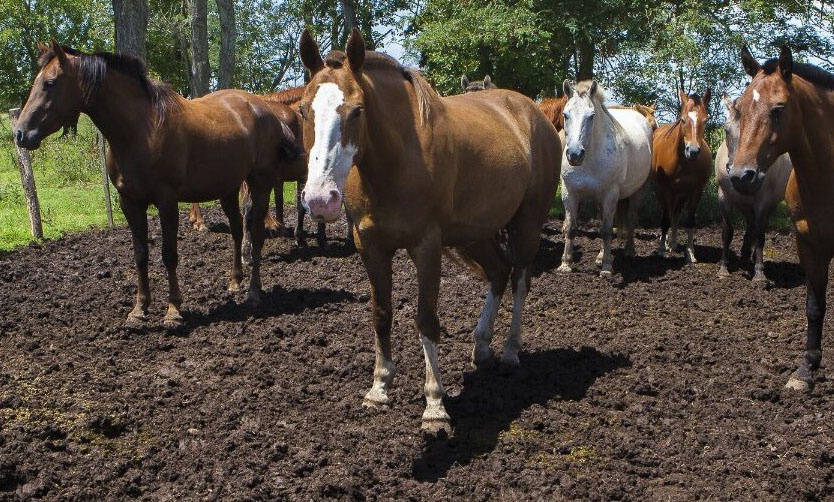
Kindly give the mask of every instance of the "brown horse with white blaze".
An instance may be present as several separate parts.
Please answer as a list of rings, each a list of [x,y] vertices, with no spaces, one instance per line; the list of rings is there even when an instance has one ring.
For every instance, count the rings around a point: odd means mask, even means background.
[[[677,233],[681,214],[686,205],[687,215],[684,224],[687,229],[688,237],[685,251],[687,260],[693,264],[697,262],[694,252],[694,240],[695,214],[706,184],[712,172],[712,156],[710,148],[704,137],[710,97],[710,89],[706,90],[703,96],[693,93],[688,95],[683,89],[683,77],[681,77],[681,87],[679,91],[681,106],[679,120],[670,124],[663,124],[656,129],[653,136],[652,161],[652,175],[655,182],[658,200],[661,207],[661,235],[658,248],[658,254],[664,257],[666,252],[675,252],[677,247]],[[672,231],[667,242],[670,223]]]
[[[442,403],[444,395],[437,359],[440,325],[437,312],[443,246],[453,246],[464,259],[482,269],[490,284],[485,306],[475,331],[474,363],[480,365],[494,362],[490,343],[500,302],[510,277],[513,291],[513,318],[501,362],[518,366],[521,343],[521,312],[530,283],[530,267],[539,246],[541,228],[554,197],[559,171],[560,143],[556,132],[531,100],[515,92],[497,89],[441,98],[422,76],[383,54],[367,51],[360,33],[354,29],[345,52],[333,51],[322,60],[317,44],[306,30],[300,41],[301,60],[312,75],[300,108],[304,117],[304,139],[308,154],[308,179],[302,195],[314,218],[330,222],[339,216],[342,199],[352,217],[357,247],[369,276],[376,356],[373,383],[363,402],[370,406],[386,405],[396,368],[391,355],[392,293],[392,259],[396,250],[405,248],[416,266],[419,292],[416,323],[426,362],[424,429],[450,431],[450,419]],[[502,230],[506,230],[506,251],[500,243]]]
[[[761,189],[765,175],[780,155],[788,152],[794,169],[788,181],[785,196],[787,207],[793,221],[799,259],[806,276],[806,307],[807,327],[805,351],[799,365],[786,384],[788,388],[805,391],[813,387],[815,371],[820,367],[822,355],[822,329],[826,308],[826,294],[830,262],[834,253],[834,164],[834,75],[812,65],[794,62],[790,48],[782,47],[779,57],[760,64],[745,46],[741,56],[743,67],[752,80],[736,103],[740,116],[739,139],[734,159],[727,169],[734,188],[742,193],[752,194]]]
[[[34,80],[28,101],[22,111],[15,132],[16,142],[23,147],[36,150],[44,138],[57,130],[71,117],[85,112],[102,132],[109,144],[106,161],[110,179],[118,190],[122,209],[131,230],[138,286],[135,306],[126,319],[130,325],[146,321],[150,299],[148,272],[148,230],[147,209],[151,204],[158,208],[162,232],[162,259],[168,275],[169,297],[164,322],[167,327],[179,327],[183,322],[180,310],[182,299],[176,272],[177,264],[178,201],[193,202],[219,199],[228,219],[234,242],[234,256],[229,289],[238,290],[242,278],[241,257],[242,221],[238,205],[238,190],[243,179],[249,183],[253,199],[252,237],[253,256],[248,298],[256,302],[261,292],[259,266],[269,191],[281,162],[293,160],[298,152],[291,132],[262,100],[242,91],[231,90],[219,91],[194,100],[185,100],[169,86],[149,80],[143,61],[130,56],[107,53],[87,54],[53,43],[49,46],[41,45],[40,70]]]

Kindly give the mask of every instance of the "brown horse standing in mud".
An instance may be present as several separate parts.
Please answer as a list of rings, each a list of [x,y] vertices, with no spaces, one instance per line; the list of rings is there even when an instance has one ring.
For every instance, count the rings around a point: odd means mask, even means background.
[[[490,283],[485,306],[475,331],[474,363],[481,366],[495,362],[490,344],[498,310],[508,279],[512,278],[513,308],[511,327],[501,360],[505,365],[518,366],[521,343],[521,312],[530,284],[530,268],[539,246],[541,228],[553,199],[558,179],[560,144],[556,131],[531,100],[515,92],[500,89],[441,98],[418,72],[405,68],[385,54],[368,51],[358,30],[352,32],[345,52],[333,51],[323,59],[313,38],[305,30],[300,43],[301,59],[311,75],[300,109],[304,118],[304,140],[308,153],[308,178],[302,196],[314,219],[330,222],[339,216],[343,200],[353,220],[353,233],[370,281],[376,359],[372,387],[364,398],[365,406],[382,406],[391,403],[388,393],[396,370],[391,353],[392,297],[392,260],[396,250],[405,248],[416,266],[419,292],[416,323],[426,362],[425,394],[427,402],[421,425],[430,431],[451,430],[450,419],[443,404],[444,391],[438,367],[437,346],[441,330],[437,312],[443,246],[454,246],[462,259],[481,269]],[[506,230],[506,249],[500,244]]]
[[[674,123],[662,125],[655,130],[653,138],[652,173],[661,210],[661,235],[658,248],[658,254],[664,257],[666,252],[675,252],[677,247],[677,237],[678,225],[685,204],[687,208],[687,216],[684,223],[687,229],[688,235],[685,252],[687,260],[692,264],[696,263],[693,234],[695,225],[695,214],[706,184],[712,172],[712,154],[704,136],[711,90],[707,89],[702,97],[694,93],[687,95],[683,89],[683,77],[681,77],[681,86],[679,93],[681,108],[679,120]],[[671,237],[666,241],[671,221]]]
[[[815,372],[820,366],[822,355],[822,329],[826,308],[826,293],[830,264],[834,251],[834,164],[834,75],[812,65],[794,62],[789,48],[783,46],[779,56],[760,64],[745,47],[742,52],[743,67],[752,80],[736,103],[741,116],[737,149],[733,161],[727,168],[734,188],[741,193],[753,194],[761,189],[765,174],[781,154],[788,153],[793,164],[793,173],[789,179],[785,195],[788,210],[794,223],[797,248],[800,262],[806,276],[806,304],[807,332],[805,350],[799,366],[791,376],[786,387],[806,392],[813,386]]]
[[[229,289],[238,290],[242,279],[241,256],[242,220],[238,204],[238,190],[243,179],[249,183],[253,199],[252,235],[253,257],[248,299],[257,302],[261,293],[260,254],[264,239],[263,221],[267,211],[268,195],[280,163],[292,161],[298,153],[292,133],[262,100],[243,91],[229,90],[220,91],[189,101],[176,94],[171,87],[149,80],[143,61],[129,56],[107,53],[88,54],[62,47],[53,41],[50,47],[41,44],[40,68],[14,132],[17,144],[28,149],[37,149],[43,138],[56,131],[71,117],[85,112],[102,132],[109,144],[106,162],[110,178],[120,194],[120,203],[132,234],[138,285],[136,304],[126,320],[130,325],[146,322],[150,297],[148,270],[148,230],[147,209],[152,204],[158,208],[162,232],[162,258],[168,275],[169,297],[164,323],[168,327],[180,327],[183,322],[180,310],[182,299],[176,272],[177,263],[178,202],[220,200],[229,222],[234,242],[234,257]]]

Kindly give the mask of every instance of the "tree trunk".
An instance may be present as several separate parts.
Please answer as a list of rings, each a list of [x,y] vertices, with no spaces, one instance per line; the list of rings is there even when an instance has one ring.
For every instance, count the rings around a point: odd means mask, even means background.
[[[353,29],[358,27],[356,13],[352,0],[340,0],[341,9],[344,21],[344,29],[342,42],[346,42],[351,34]],[[342,44],[338,47],[341,48]]]
[[[147,0],[112,0],[115,22],[115,46],[116,52],[133,55],[146,60],[146,44],[148,20],[148,5]]]
[[[206,95],[209,91],[210,67],[208,57],[207,22],[207,0],[187,0],[189,19],[191,30],[191,99]]]
[[[577,42],[578,59],[577,70],[577,74],[576,78],[577,82],[585,80],[589,80],[594,78],[594,61],[595,51],[593,41],[585,38],[580,38]]]
[[[234,13],[233,0],[216,0],[219,16],[221,30],[220,53],[218,73],[218,88],[223,89],[232,87],[234,69],[235,67],[235,53],[236,31]]]

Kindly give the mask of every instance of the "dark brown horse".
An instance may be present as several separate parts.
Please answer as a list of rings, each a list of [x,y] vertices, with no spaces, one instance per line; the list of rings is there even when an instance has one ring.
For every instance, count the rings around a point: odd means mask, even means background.
[[[242,91],[230,90],[216,92],[195,100],[185,100],[168,86],[149,80],[142,61],[129,56],[106,53],[88,54],[62,47],[53,41],[50,48],[41,44],[40,70],[34,80],[28,101],[21,113],[15,133],[17,144],[28,149],[37,149],[42,140],[79,113],[87,113],[109,142],[106,162],[110,178],[120,194],[120,204],[132,233],[138,288],[135,306],[128,316],[129,324],[141,323],[147,319],[150,296],[148,273],[147,210],[151,204],[158,208],[162,231],[162,258],[168,275],[169,299],[164,321],[166,326],[175,327],[182,324],[180,309],[182,298],[176,272],[177,262],[178,202],[219,200],[227,216],[234,241],[234,258],[229,289],[238,290],[242,278],[241,259],[242,221],[238,205],[238,189],[244,179],[249,183],[253,199],[252,235],[253,259],[248,298],[257,302],[261,292],[260,253],[264,238],[263,220],[267,211],[268,195],[280,163],[294,160],[297,153],[292,134],[263,100]]]
[[[304,217],[306,213],[300,199],[301,188],[306,178],[306,160],[300,157],[295,162],[283,165],[276,180],[274,188],[275,210],[275,218],[268,212],[265,221],[265,228],[270,234],[281,236],[289,234],[284,225],[284,199],[283,186],[285,182],[297,182],[296,198],[297,214],[297,223],[293,233],[299,246],[306,244],[306,235],[304,229]],[[258,96],[268,103],[273,109],[288,125],[296,137],[301,148],[301,131],[298,125],[299,117],[291,117],[286,114],[287,107],[295,106],[303,95],[304,86],[299,86]],[[202,231],[206,230],[203,216],[198,203],[193,203],[189,215],[189,219],[193,227],[197,230]],[[320,246],[326,246],[325,224],[317,223],[317,241]],[[241,197],[245,208],[249,208],[249,194],[247,186],[244,182],[241,186]],[[248,241],[248,234],[244,236],[244,260],[248,259],[249,253],[245,252]]]
[[[761,189],[766,173],[781,154],[788,153],[795,169],[789,179],[785,194],[788,210],[794,223],[798,255],[806,277],[806,306],[807,328],[805,350],[799,366],[787,383],[788,388],[804,391],[813,386],[815,371],[819,368],[822,356],[822,329],[826,308],[826,294],[830,262],[834,253],[834,169],[834,75],[812,65],[794,62],[789,48],[782,47],[779,57],[760,64],[745,47],[742,51],[742,65],[752,80],[736,103],[740,116],[739,138],[734,159],[727,167],[734,188],[741,193],[752,194]]]
[[[512,277],[513,315],[501,362],[517,367],[521,340],[521,312],[530,282],[530,267],[538,249],[541,228],[554,197],[559,171],[560,143],[556,132],[531,100],[515,92],[499,89],[441,98],[418,72],[404,68],[389,56],[367,50],[358,29],[348,39],[346,52],[334,51],[322,59],[317,45],[306,30],[300,41],[301,60],[312,75],[300,107],[304,120],[304,140],[308,153],[308,179],[302,195],[314,219],[330,222],[339,216],[343,199],[352,219],[358,249],[369,276],[376,355],[373,384],[363,401],[371,407],[390,404],[389,392],[396,369],[391,355],[392,297],[392,259],[396,250],[405,248],[416,266],[419,290],[416,324],[426,362],[424,429],[450,429],[449,417],[443,405],[444,392],[438,367],[437,346],[441,330],[437,312],[443,246],[455,247],[462,258],[483,271],[490,284],[484,309],[475,332],[474,363],[480,365],[494,362],[490,343],[498,310],[508,280]],[[501,245],[503,229],[506,233],[506,249]]]
[[[712,154],[704,136],[711,90],[707,89],[702,97],[694,93],[687,95],[683,89],[683,77],[679,91],[681,106],[679,120],[674,123],[661,125],[654,132],[652,160],[652,172],[661,209],[661,237],[659,241],[658,254],[664,257],[666,252],[673,252],[677,250],[677,233],[681,214],[686,205],[687,216],[684,222],[688,232],[688,238],[685,251],[687,260],[693,264],[697,262],[694,252],[694,244],[693,235],[695,223],[695,214],[706,184],[712,172]],[[672,233],[666,240],[671,222]]]

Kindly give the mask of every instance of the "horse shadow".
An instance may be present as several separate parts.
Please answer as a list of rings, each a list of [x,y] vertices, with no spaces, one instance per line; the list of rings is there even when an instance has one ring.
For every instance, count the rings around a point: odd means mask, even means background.
[[[554,401],[581,401],[597,378],[620,368],[632,366],[629,357],[621,354],[605,354],[592,347],[578,349],[555,349],[520,355],[521,367],[512,373],[502,372],[498,368],[478,369],[466,374],[462,392],[454,397],[446,397],[445,406],[453,418],[454,434],[450,437],[441,436],[427,441],[421,455],[412,462],[412,474],[415,480],[434,482],[446,476],[453,464],[466,465],[473,459],[493,451],[496,447],[502,434],[506,432],[523,411],[536,404],[546,407]]]
[[[186,316],[185,329],[189,331],[199,327],[210,325],[221,321],[235,323],[245,321],[250,318],[265,319],[290,314],[297,314],[326,305],[341,303],[356,303],[366,301],[362,297],[344,289],[335,290],[328,288],[300,288],[286,289],[276,284],[271,290],[262,293],[259,305],[254,306],[247,302],[238,302],[234,296],[230,294],[223,303],[211,309],[207,312],[183,312]]]

